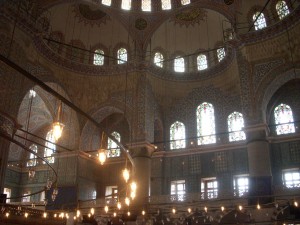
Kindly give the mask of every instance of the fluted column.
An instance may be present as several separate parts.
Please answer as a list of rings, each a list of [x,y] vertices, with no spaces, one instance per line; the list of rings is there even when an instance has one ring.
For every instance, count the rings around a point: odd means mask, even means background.
[[[271,185],[272,187],[272,178],[270,156],[270,150],[269,143],[266,139],[267,129],[266,125],[262,124],[258,124],[260,125],[248,126],[246,130],[247,136],[247,149],[248,153],[249,173],[249,204],[266,203],[270,201],[270,198],[266,197],[262,198],[253,197],[256,196],[267,196],[272,194]]]

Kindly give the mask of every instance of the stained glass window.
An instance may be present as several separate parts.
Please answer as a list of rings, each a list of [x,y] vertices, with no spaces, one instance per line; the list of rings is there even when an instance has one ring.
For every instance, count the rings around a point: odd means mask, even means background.
[[[229,141],[231,142],[236,141],[245,140],[246,138],[245,132],[243,131],[242,130],[244,126],[244,121],[243,116],[241,113],[237,112],[234,112],[230,114],[227,119],[229,135]]]
[[[55,140],[52,130],[48,132],[46,136],[46,141],[45,145],[46,147],[44,151],[44,155],[45,159],[49,162],[47,163],[54,163],[54,157],[52,157],[52,155],[56,149]]]
[[[190,4],[190,0],[181,0],[181,4],[184,5]]]
[[[102,4],[104,5],[111,6],[111,0],[102,0]]]
[[[122,3],[121,8],[125,10],[130,10],[131,8],[131,0],[122,0]]]
[[[29,158],[29,162],[28,160],[27,165],[28,167],[35,166],[36,166],[36,161],[37,163],[36,158],[36,156],[32,153],[30,153]],[[37,149],[37,145],[33,144],[29,147],[30,150],[36,153],[37,153],[38,147]]]
[[[196,118],[197,116],[197,127],[198,145],[216,143],[215,128],[215,123],[214,108],[212,104],[205,102],[203,103],[197,107]]]
[[[207,69],[208,65],[207,63],[207,59],[206,55],[202,54],[200,54],[199,56],[198,54],[197,60],[197,64],[198,70],[202,70]]]
[[[174,180],[176,181],[171,181],[171,197],[172,199],[170,200],[177,201],[184,201],[185,199],[185,180]]]
[[[163,62],[164,58],[162,54],[160,52],[156,52],[154,56],[154,64],[157,66],[162,68],[163,66]]]
[[[255,30],[259,30],[265,28],[267,26],[266,21],[264,14],[260,12],[257,12],[253,15],[253,19]]]
[[[120,148],[112,139],[108,138],[108,145],[107,156],[108,158],[113,157],[119,157],[120,155]],[[113,132],[111,135],[118,141],[120,142],[121,138],[120,134],[117,132]]]
[[[201,195],[202,199],[213,199],[218,197],[218,183],[216,179],[217,178],[204,178],[206,179],[202,179],[201,184]]]
[[[142,0],[142,6],[141,4],[142,11],[151,11],[151,0]]]
[[[104,65],[104,51],[100,49],[98,49],[95,51],[94,58],[94,65]]]
[[[293,133],[295,133],[295,129],[293,115],[292,110],[289,105],[283,104],[281,104],[277,106],[274,111],[274,115],[276,127],[276,131],[277,135]]]
[[[284,1],[278,1],[276,5],[276,10],[279,17],[279,19],[283,19],[285,17],[290,13],[287,3]]]
[[[117,51],[118,63],[118,64],[122,64],[126,62],[127,60],[127,50],[125,48],[121,48]]]
[[[226,53],[224,48],[221,48],[217,49],[217,57],[219,62],[221,62],[225,57]]]
[[[177,72],[183,72],[185,71],[185,67],[184,58],[180,57],[176,57],[174,60],[174,71]]]
[[[162,10],[167,10],[171,9],[171,0],[161,0],[162,8]]]
[[[185,132],[185,127],[183,123],[178,121],[177,121],[171,125],[170,130],[170,149],[177,149],[184,148],[186,147]]]
[[[249,180],[248,176],[236,176],[233,181],[234,191],[234,196],[241,197],[248,193],[249,189]]]

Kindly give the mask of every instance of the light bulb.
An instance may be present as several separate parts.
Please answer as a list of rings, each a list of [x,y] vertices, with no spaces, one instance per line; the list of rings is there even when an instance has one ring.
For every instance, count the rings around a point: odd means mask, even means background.
[[[297,207],[298,207],[298,202],[296,201],[294,201],[294,206]]]
[[[207,207],[205,205],[204,209],[206,213],[207,211]]]
[[[143,215],[145,215],[145,211],[143,209],[142,214]]]
[[[101,165],[103,165],[105,162],[107,157],[104,149],[100,149],[99,154],[98,152],[98,157]]]
[[[43,214],[44,219],[45,218],[47,218],[47,213],[45,211]]]
[[[176,209],[174,207],[172,210],[173,215],[174,214],[176,213]]]
[[[117,214],[116,213],[115,211],[113,214],[113,215],[115,218]]]
[[[129,217],[131,213],[128,211],[127,214]]]
[[[8,212],[4,215],[7,217],[9,217],[9,213]]]
[[[108,206],[105,206],[104,209],[105,212],[107,213],[109,209]]]
[[[191,213],[192,209],[191,211],[191,208],[188,208],[188,213]]]
[[[24,214],[25,218],[29,217],[28,216],[28,213],[27,212]]]
[[[243,208],[240,204],[239,209],[240,210],[244,209]]]
[[[127,183],[128,179],[129,181],[130,174],[128,169],[126,168],[125,168],[122,173],[123,175],[123,177],[126,183]]]
[[[54,218],[58,217],[57,216],[57,214],[54,214]]]
[[[223,205],[221,208],[222,213],[225,209],[225,207]]]
[[[121,207],[121,203],[119,201],[117,204],[117,207],[120,211]]]
[[[127,196],[125,199],[125,203],[128,207],[130,203],[130,200]]]
[[[78,218],[80,215],[80,210],[77,210],[76,215]]]
[[[69,218],[69,216],[67,212],[66,215],[65,215],[68,220]]]
[[[94,208],[91,208],[91,213],[93,216],[95,211]]]
[[[130,196],[133,200],[136,196],[136,194],[133,190],[130,195]]]
[[[136,181],[135,183],[134,180],[131,184],[131,189],[132,191],[136,191],[137,187]]]
[[[258,202],[257,207],[258,210],[262,208],[261,207],[259,203]]]
[[[76,220],[78,218],[75,216],[74,215],[73,220]]]
[[[91,216],[90,212],[88,215],[89,219]]]
[[[62,133],[64,126],[65,125],[59,122],[54,122],[52,126],[52,130],[53,136],[56,141],[62,136]]]

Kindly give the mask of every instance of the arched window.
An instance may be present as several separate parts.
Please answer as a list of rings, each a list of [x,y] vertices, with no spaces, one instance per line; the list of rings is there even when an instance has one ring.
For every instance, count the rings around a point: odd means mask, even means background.
[[[96,51],[95,49],[94,58],[93,64],[96,65],[104,65],[104,51],[100,49],[97,49]]]
[[[185,132],[185,127],[183,123],[178,121],[177,121],[171,125],[170,130],[170,149],[179,149],[184,148],[186,147]]]
[[[207,59],[206,55],[202,54],[200,54],[199,56],[198,54],[197,60],[197,64],[198,70],[202,70],[207,69],[208,65],[207,63]]]
[[[171,9],[171,0],[161,0],[162,10],[167,10]]]
[[[120,155],[120,148],[112,139],[108,138],[108,147],[107,156],[108,158],[113,157],[119,157]],[[120,142],[121,138],[120,134],[118,132],[114,132],[110,134],[116,139],[116,140]]]
[[[151,0],[142,0],[142,6],[141,4],[142,11],[151,11]]]
[[[125,10],[130,10],[131,8],[131,0],[122,0],[122,3],[121,8]]]
[[[214,108],[212,104],[205,102],[203,103],[197,107],[196,118],[197,116],[197,127],[198,145],[216,143],[215,128],[215,123]]]
[[[102,0],[102,4],[104,5],[111,6],[111,0]]]
[[[52,130],[48,132],[46,136],[46,141],[45,145],[46,147],[44,151],[44,157],[48,162],[49,163],[54,163],[54,157],[52,157],[52,155],[56,149],[55,140]]]
[[[264,28],[267,27],[266,20],[264,14],[260,12],[256,12],[253,16],[253,19],[255,30],[259,30]]]
[[[28,167],[35,166],[36,166],[36,161],[37,163],[36,158],[36,156],[32,153],[30,153],[29,158],[29,162],[28,160],[27,165]],[[36,153],[37,153],[38,147],[37,149],[37,145],[33,144],[29,147],[30,150]]]
[[[179,57],[179,56],[175,58],[174,61],[174,71],[177,72],[184,72],[185,70],[185,66],[184,59],[183,57]]]
[[[285,104],[279,104],[274,110],[274,115],[276,127],[276,131],[277,135],[293,133],[295,133],[295,129],[293,115],[292,110],[290,106]]]
[[[229,135],[229,140],[230,142],[244,140],[246,139],[246,136],[244,131],[242,131],[242,129],[244,126],[244,121],[243,116],[241,113],[237,112],[234,112],[230,114],[227,119]]]
[[[276,5],[276,10],[280,20],[287,16],[290,12],[287,4],[285,1],[278,1]]]
[[[118,63],[118,64],[122,64],[126,62],[127,62],[127,50],[125,48],[121,48],[117,51]]]
[[[190,4],[190,0],[181,0],[181,4],[183,5],[187,5]]]
[[[217,49],[217,57],[219,62],[221,62],[225,57],[226,53],[224,48],[221,48]]]
[[[154,64],[157,66],[162,68],[163,66],[163,62],[164,58],[162,54],[160,52],[156,52],[154,56]]]

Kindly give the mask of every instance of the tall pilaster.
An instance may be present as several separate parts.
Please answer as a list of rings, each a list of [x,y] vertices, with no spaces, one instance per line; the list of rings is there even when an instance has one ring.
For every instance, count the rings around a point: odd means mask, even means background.
[[[0,193],[2,193],[4,188],[5,174],[7,166],[10,142],[7,138],[12,138],[13,134],[14,135],[16,124],[14,120],[4,113],[0,112],[0,135],[1,133],[0,140]]]
[[[248,153],[249,173],[250,178],[249,187],[249,204],[266,203],[270,201],[269,197],[258,198],[257,196],[268,196],[272,194],[272,178],[270,158],[270,149],[268,141],[266,140],[267,128],[265,124],[261,124],[253,126],[248,126],[246,130],[247,134],[247,149]]]

